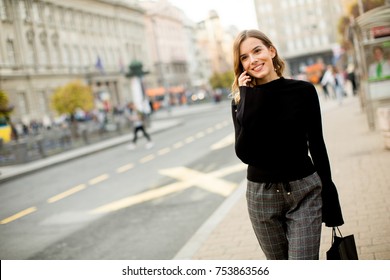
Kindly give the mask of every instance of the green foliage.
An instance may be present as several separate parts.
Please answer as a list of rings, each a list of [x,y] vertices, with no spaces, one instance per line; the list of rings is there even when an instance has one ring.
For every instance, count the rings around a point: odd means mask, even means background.
[[[13,108],[9,103],[9,99],[8,94],[4,91],[0,89],[0,119],[8,119],[13,109]]]
[[[74,81],[62,87],[56,89],[54,93],[51,98],[51,104],[54,110],[59,114],[68,114],[72,115],[79,108],[85,111],[90,111],[94,106],[94,99],[91,88],[80,81]]]
[[[211,86],[213,89],[220,88],[230,88],[232,84],[234,79],[234,75],[232,71],[226,71],[228,72],[220,73],[215,73],[211,76],[209,81]]]

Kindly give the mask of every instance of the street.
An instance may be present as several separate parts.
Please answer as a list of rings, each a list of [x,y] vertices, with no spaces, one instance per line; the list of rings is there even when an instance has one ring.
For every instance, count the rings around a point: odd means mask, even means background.
[[[142,137],[138,139],[136,150],[126,150],[127,143],[80,158],[47,168],[31,174],[2,183],[0,190],[0,259],[83,259],[100,260],[123,259],[171,259],[202,224],[235,188],[245,176],[245,167],[235,156],[233,146],[233,130],[230,114],[230,107],[224,103],[201,113],[182,116],[182,125],[151,135],[155,146],[151,149],[145,149],[146,140]]]

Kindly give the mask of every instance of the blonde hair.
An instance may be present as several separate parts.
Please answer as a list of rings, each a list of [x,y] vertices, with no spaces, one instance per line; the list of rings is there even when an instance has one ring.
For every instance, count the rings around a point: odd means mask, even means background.
[[[240,47],[243,41],[249,38],[256,38],[262,41],[263,44],[268,48],[273,48],[275,51],[275,55],[273,59],[272,58],[273,65],[277,75],[281,77],[285,68],[285,62],[279,56],[277,50],[269,38],[262,32],[258,30],[245,30],[240,32],[237,36],[233,44],[233,57],[234,77],[235,75],[234,81],[232,85],[232,91],[231,96],[234,100],[237,105],[240,99],[239,87],[238,82],[238,78],[244,70],[241,63],[240,58]],[[253,80],[250,86],[255,86],[257,81]]]

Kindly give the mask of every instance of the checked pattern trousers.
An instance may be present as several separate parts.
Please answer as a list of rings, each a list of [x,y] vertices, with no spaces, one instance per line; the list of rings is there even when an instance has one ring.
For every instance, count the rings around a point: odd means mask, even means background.
[[[322,216],[321,181],[316,172],[306,177],[295,181],[275,183],[259,183],[248,181],[246,194],[249,216],[255,233],[261,248],[268,260],[314,260],[319,259],[319,251],[321,235]]]

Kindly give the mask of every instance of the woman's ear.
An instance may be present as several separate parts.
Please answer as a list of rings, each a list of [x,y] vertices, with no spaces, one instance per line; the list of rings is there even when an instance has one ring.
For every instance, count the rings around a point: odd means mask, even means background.
[[[270,46],[269,51],[271,55],[271,58],[274,58],[276,55],[276,49],[272,46]]]

